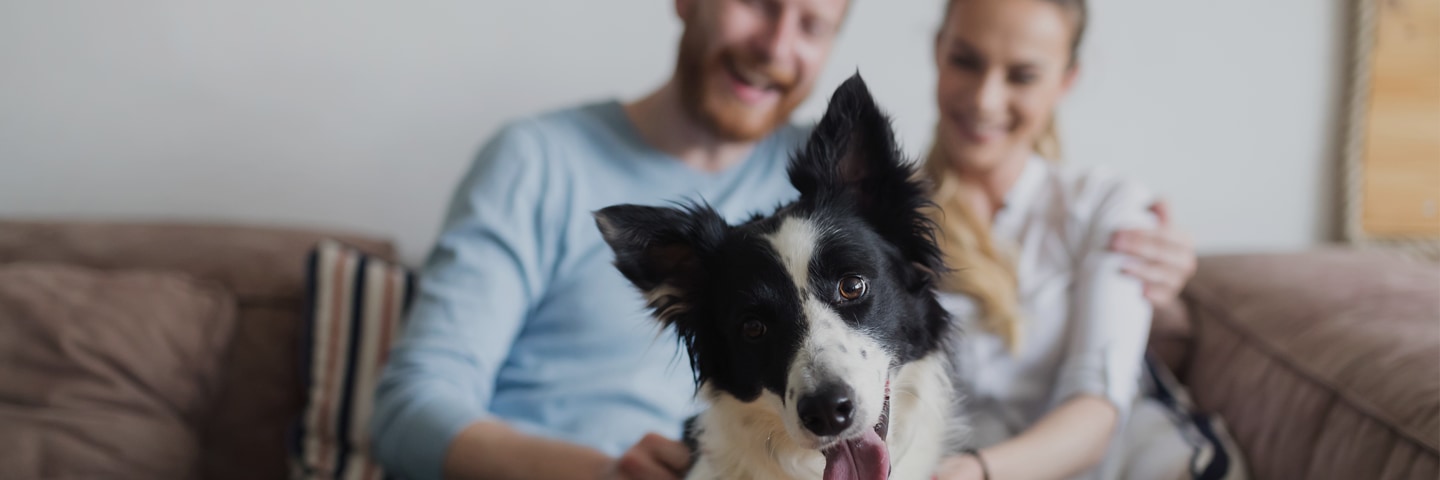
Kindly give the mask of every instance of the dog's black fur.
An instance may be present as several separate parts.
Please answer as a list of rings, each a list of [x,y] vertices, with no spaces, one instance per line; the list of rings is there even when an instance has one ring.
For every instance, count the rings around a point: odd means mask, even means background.
[[[753,403],[765,393],[773,394],[786,411],[794,414],[794,403],[820,386],[791,385],[800,362],[818,372],[854,371],[850,368],[796,360],[806,346],[806,357],[832,347],[835,362],[861,365],[881,354],[886,382],[904,366],[933,355],[943,355],[952,324],[935,297],[936,275],[945,269],[934,238],[933,225],[923,211],[928,205],[925,186],[897,147],[890,125],[857,73],[838,88],[806,145],[792,156],[788,174],[800,197],[772,213],[732,226],[706,204],[692,204],[673,208],[627,205],[607,207],[595,214],[603,235],[614,250],[618,269],[645,294],[655,317],[675,331],[686,348],[697,385],[711,397],[730,396],[742,403]],[[860,342],[816,340],[816,313],[832,312]],[[836,283],[857,276],[865,285],[859,298],[847,300]],[[792,249],[808,260],[799,283],[795,266],[786,264],[784,249]],[[779,232],[785,224],[798,220],[811,236]],[[797,441],[801,445],[824,446],[811,441]],[[819,436],[819,442],[844,440]]]

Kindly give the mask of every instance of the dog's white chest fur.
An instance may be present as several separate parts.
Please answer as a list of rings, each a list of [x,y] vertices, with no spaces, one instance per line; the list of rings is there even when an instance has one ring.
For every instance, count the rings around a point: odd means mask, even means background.
[[[696,433],[701,455],[687,477],[691,480],[744,479],[758,480],[777,479],[821,479],[825,466],[825,459],[819,451],[798,445],[787,433],[783,420],[774,413],[784,411],[779,397],[767,391],[752,403],[741,402],[727,395],[715,395],[707,387],[701,393],[715,403],[698,418]],[[951,451],[960,439],[961,429],[953,417],[955,397],[943,351],[901,367],[892,382],[890,430],[886,440],[891,462],[891,480],[929,479],[943,455]]]

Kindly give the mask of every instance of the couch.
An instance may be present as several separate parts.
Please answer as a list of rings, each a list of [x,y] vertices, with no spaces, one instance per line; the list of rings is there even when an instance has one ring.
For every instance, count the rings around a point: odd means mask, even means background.
[[[185,455],[128,469],[116,445],[129,437],[165,434],[137,426],[119,433],[122,438],[101,438],[86,429],[114,424],[114,420],[41,424],[27,422],[47,407],[60,410],[80,401],[63,386],[46,387],[56,392],[14,392],[23,388],[4,379],[18,370],[55,369],[54,365],[37,364],[36,354],[0,350],[0,479],[61,478],[147,478],[280,479],[288,476],[285,444],[290,424],[304,405],[298,357],[305,299],[305,262],[308,252],[322,239],[333,238],[379,256],[393,259],[396,250],[388,241],[366,236],[297,229],[199,225],[75,222],[0,221],[0,271],[28,266],[60,264],[105,272],[175,272],[200,282],[194,288],[218,294],[228,306],[197,321],[220,325],[224,338],[204,357],[186,358],[188,364],[211,360],[219,367],[189,374],[182,382],[203,384],[201,391],[190,394],[192,406],[168,402],[140,413],[151,416],[167,416],[180,409],[182,435],[193,438],[193,449]],[[132,397],[153,395],[155,391],[185,395],[159,379],[145,383],[144,393],[111,388],[103,392],[84,391],[85,396],[108,395],[120,398],[104,403],[129,411],[141,410]],[[64,348],[63,355],[81,362],[108,348],[104,345]],[[146,374],[142,366],[98,379],[100,383],[113,386]],[[5,287],[0,285],[0,337],[6,334],[7,325]],[[77,466],[74,457],[92,457],[94,450],[116,453]],[[112,289],[133,279],[106,279]],[[16,396],[42,397],[40,401],[16,401]],[[94,375],[76,376],[75,382],[96,380]],[[105,305],[111,309],[130,308],[126,305]],[[18,354],[29,365],[16,365]],[[154,442],[150,437],[135,441]]]
[[[1440,266],[1404,260],[1393,256],[1332,248],[1300,253],[1201,257],[1196,275],[1182,293],[1183,307],[1158,314],[1150,345],[1189,388],[1199,409],[1221,415],[1244,453],[1255,479],[1440,479]]]
[[[0,220],[0,349],[0,381],[0,479],[37,477],[275,479],[288,476],[285,446],[289,424],[303,408],[304,396],[297,365],[304,306],[304,260],[319,240],[331,237],[383,258],[395,258],[395,249],[387,240],[361,235],[277,227]],[[1440,269],[1340,248],[1300,253],[1205,257],[1178,305],[1157,314],[1151,347],[1191,389],[1199,408],[1222,416],[1247,457],[1254,478],[1437,478],[1440,474]],[[162,369],[73,374],[79,365],[105,369],[90,350],[56,340],[30,317],[59,318],[50,323],[77,322],[111,312],[133,312],[113,322],[132,331],[152,317],[175,327],[126,340],[184,352]],[[85,417],[86,409],[106,409],[109,404],[130,413],[166,416],[161,428],[135,431],[177,436],[163,459],[145,464],[103,442],[126,443],[149,433],[115,432],[116,419]],[[176,307],[155,314],[146,309],[173,296]],[[151,361],[150,356],[118,353],[113,362]],[[61,313],[47,312],[56,303],[102,302],[99,306],[69,305]],[[31,282],[42,278],[53,289],[4,282]],[[75,295],[58,295],[55,288],[77,288]],[[105,396],[139,396],[140,400],[110,400]],[[82,389],[65,385],[72,380],[92,384]],[[145,388],[117,388],[129,381]],[[89,326],[74,335],[95,334]]]

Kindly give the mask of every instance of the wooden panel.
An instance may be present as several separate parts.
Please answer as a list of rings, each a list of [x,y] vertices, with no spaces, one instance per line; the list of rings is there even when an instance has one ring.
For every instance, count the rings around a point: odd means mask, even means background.
[[[1371,67],[1370,99],[1368,107],[1364,140],[1361,225],[1367,234],[1379,237],[1408,236],[1440,236],[1440,0],[1378,0],[1379,13]]]

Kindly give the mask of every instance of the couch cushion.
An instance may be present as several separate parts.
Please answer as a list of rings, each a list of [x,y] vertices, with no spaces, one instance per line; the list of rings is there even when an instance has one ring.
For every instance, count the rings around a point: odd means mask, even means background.
[[[225,347],[235,323],[234,299],[225,290],[181,274],[162,272],[102,272],[71,266],[21,263],[0,266],[0,397],[0,461],[6,478],[190,478],[198,471],[198,427],[219,390]]]
[[[304,317],[306,255],[323,239],[335,239],[381,258],[393,259],[396,253],[390,243],[357,235],[321,231],[275,228],[194,224],[26,221],[0,221],[0,263],[31,260],[69,263],[103,269],[162,269],[184,272],[225,286],[236,294],[240,318],[228,350],[223,385],[213,410],[217,413],[206,422],[200,443],[204,446],[201,477],[212,480],[285,478],[288,474],[285,447],[286,431],[301,410],[304,400],[298,367],[300,338]]]
[[[1184,293],[1192,307],[1197,339],[1187,379],[1202,409],[1218,411],[1227,418],[1259,478],[1436,478],[1440,467],[1440,326],[1440,271],[1435,265],[1410,263],[1393,258],[1342,250],[1330,250],[1298,254],[1221,256],[1202,259],[1198,273]]]

